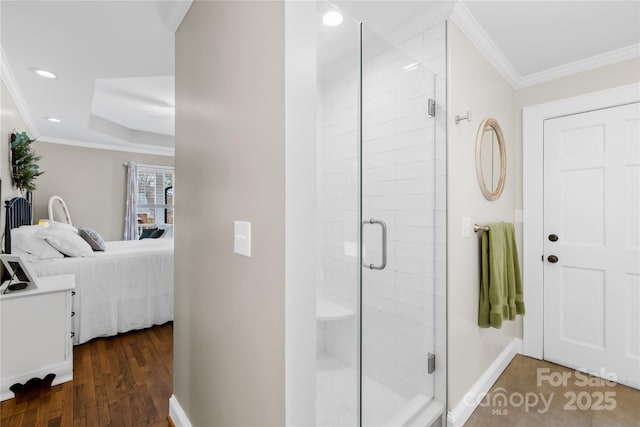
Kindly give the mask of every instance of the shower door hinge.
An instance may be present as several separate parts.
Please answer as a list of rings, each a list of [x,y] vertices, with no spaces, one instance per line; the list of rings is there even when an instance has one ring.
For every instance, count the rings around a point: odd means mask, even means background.
[[[435,354],[431,353],[428,353],[428,374],[432,374],[435,370],[436,366],[436,358]]]
[[[428,115],[431,117],[435,117],[436,113],[436,107],[435,100],[431,98],[429,98],[428,101]]]

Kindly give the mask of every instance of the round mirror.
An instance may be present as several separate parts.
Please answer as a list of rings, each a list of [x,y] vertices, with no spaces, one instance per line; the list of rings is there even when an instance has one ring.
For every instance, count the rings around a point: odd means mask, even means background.
[[[494,118],[484,119],[479,128],[476,140],[476,169],[478,182],[482,192],[486,199],[491,200],[497,200],[503,191],[506,177],[506,153],[503,134],[499,124]]]

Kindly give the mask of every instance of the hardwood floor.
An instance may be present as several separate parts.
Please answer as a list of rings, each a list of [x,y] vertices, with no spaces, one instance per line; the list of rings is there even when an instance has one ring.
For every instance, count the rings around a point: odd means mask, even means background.
[[[173,323],[107,338],[100,338],[74,348],[74,380],[51,388],[27,390],[19,393],[19,397],[2,402],[0,406],[0,427],[168,427],[168,402],[172,392],[173,343]],[[640,426],[640,391],[621,385],[575,385],[578,379],[572,369],[519,355],[513,360],[469,419],[465,427],[559,426],[566,427],[577,426],[607,427]],[[569,379],[563,384],[555,385],[544,379],[538,386],[540,368],[556,379],[563,374]],[[535,405],[527,406],[526,399],[533,398],[533,393],[539,397]],[[614,393],[609,400],[599,400],[600,393]],[[506,404],[495,398],[500,395],[507,396]],[[579,408],[590,402],[590,408]],[[572,393],[579,398],[571,401]]]
[[[3,402],[0,406],[0,426],[5,427],[100,427],[104,426],[123,427],[167,427],[168,404],[172,389],[173,345],[173,323],[163,325],[106,338],[99,338],[74,348],[74,380],[43,390],[30,390],[19,393],[18,397]]]
[[[496,382],[466,423],[464,427],[537,427],[541,426],[576,427],[640,427],[640,390],[613,383],[606,383],[599,378],[584,375],[566,367],[520,355],[517,355]]]

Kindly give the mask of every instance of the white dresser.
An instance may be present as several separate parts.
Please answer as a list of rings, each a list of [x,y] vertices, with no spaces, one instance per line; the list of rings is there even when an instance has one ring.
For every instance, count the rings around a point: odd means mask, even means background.
[[[49,374],[56,374],[52,385],[56,385],[73,379],[72,311],[75,280],[73,275],[43,276],[37,279],[37,288],[3,293],[8,283],[0,286],[0,401],[15,397],[10,387],[17,383],[23,384],[34,377],[42,379]]]

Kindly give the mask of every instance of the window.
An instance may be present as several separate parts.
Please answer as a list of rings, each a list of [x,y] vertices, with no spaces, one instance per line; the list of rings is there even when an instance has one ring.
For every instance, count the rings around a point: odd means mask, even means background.
[[[175,171],[174,167],[168,167],[139,165],[137,175],[136,212],[138,227],[138,234],[139,236],[144,228],[154,228],[168,224],[173,224],[174,218],[174,193]]]

